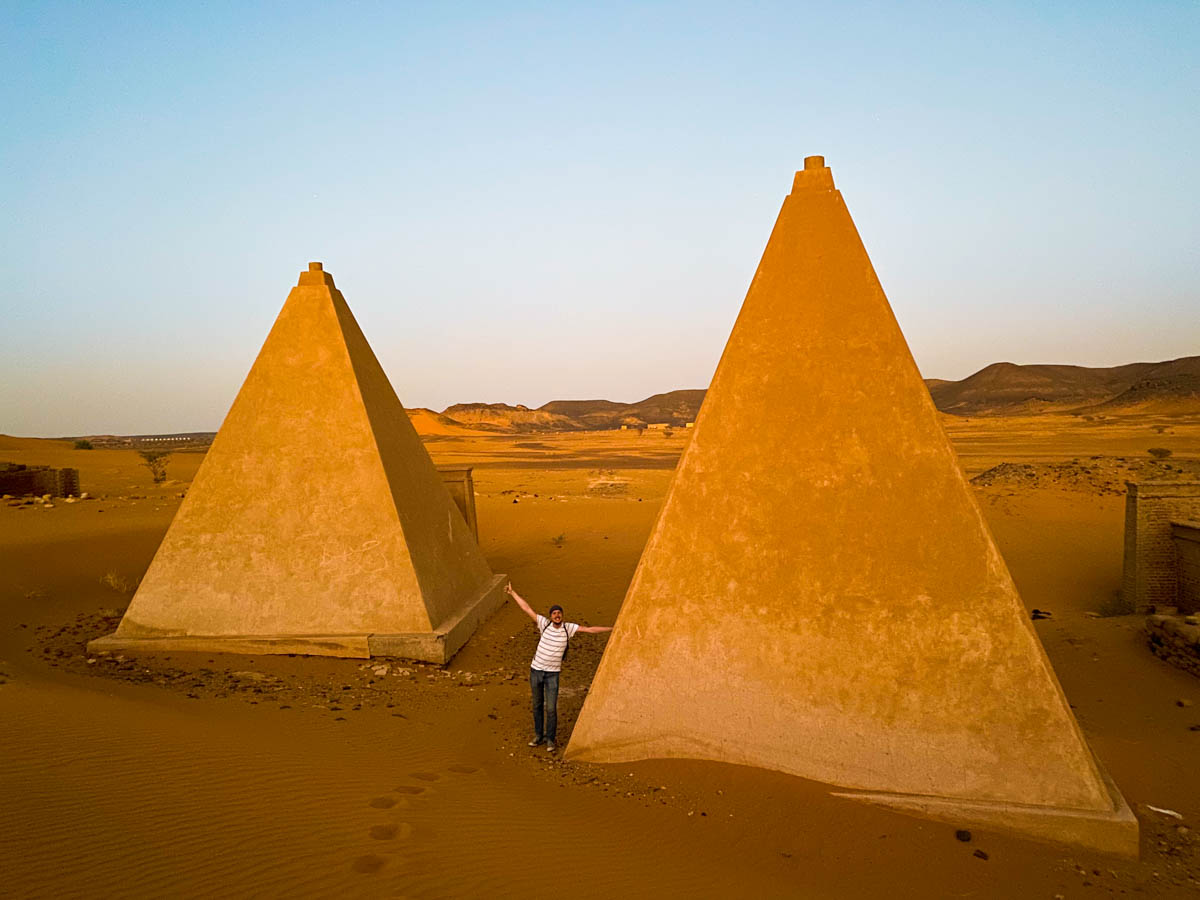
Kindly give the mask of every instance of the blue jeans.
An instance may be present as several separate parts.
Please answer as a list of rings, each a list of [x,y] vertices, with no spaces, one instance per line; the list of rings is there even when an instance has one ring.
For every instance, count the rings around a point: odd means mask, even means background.
[[[530,682],[532,697],[532,711],[535,736],[539,741],[544,739],[551,743],[556,743],[557,713],[557,703],[560,673],[539,670],[530,668]],[[543,712],[545,720],[545,727],[543,731]]]

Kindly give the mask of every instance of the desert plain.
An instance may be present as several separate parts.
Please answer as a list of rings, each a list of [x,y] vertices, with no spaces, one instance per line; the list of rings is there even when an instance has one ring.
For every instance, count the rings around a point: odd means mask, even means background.
[[[765,770],[678,759],[594,766],[529,748],[528,667],[537,635],[511,602],[488,620],[445,668],[401,661],[196,654],[91,656],[84,644],[114,629],[202,460],[203,450],[174,452],[163,484],[155,484],[132,449],[75,450],[70,441],[0,437],[0,460],[78,469],[87,501],[0,505],[0,888],[4,896],[195,897],[304,896],[393,897],[978,897],[1199,896],[1200,873],[1200,680],[1150,654],[1140,618],[1120,604],[1125,480],[1200,476],[1200,414],[1143,415],[942,417],[976,495],[1037,630],[1090,745],[1137,814],[1141,829],[1140,860],[1119,859],[972,829],[967,841],[954,827],[830,797],[829,787]],[[451,426],[414,416],[435,463],[473,465],[481,546],[490,564],[539,609],[560,602],[572,622],[613,623],[688,436],[688,430],[498,434]],[[560,746],[565,746],[608,638],[586,634],[573,641],[560,696]]]

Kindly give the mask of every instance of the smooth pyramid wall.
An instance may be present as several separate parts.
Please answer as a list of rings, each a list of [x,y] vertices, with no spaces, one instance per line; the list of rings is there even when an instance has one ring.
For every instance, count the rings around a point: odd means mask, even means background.
[[[503,576],[493,575],[330,274],[313,262],[291,292],[115,634],[89,643],[91,650],[201,650],[246,653],[293,653],[361,657],[391,655],[445,663],[483,620],[503,602]]]
[[[628,593],[570,742],[567,757],[604,763],[658,757],[698,758],[765,767],[850,789],[857,798],[952,821],[1011,829],[1031,836],[1126,854],[1137,853],[1137,822],[1091,754],[965,479],[832,175],[818,156],[795,176]]]

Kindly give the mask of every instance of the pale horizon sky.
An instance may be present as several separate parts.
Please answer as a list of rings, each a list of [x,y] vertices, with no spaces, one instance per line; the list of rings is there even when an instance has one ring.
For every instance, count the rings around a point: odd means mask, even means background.
[[[352,4],[0,3],[0,91],[6,122],[0,145],[0,234],[6,250],[5,349],[0,355],[0,433],[33,436],[204,431],[218,428],[299,271],[319,259],[334,276],[405,406],[441,409],[457,401],[540,405],[552,399],[634,400],[709,382],[794,172],[808,155],[825,155],[924,376],[957,380],[995,361],[1106,366],[1200,355],[1200,177],[1193,159],[1200,142],[1200,4],[1178,3],[805,4],[541,3]]]

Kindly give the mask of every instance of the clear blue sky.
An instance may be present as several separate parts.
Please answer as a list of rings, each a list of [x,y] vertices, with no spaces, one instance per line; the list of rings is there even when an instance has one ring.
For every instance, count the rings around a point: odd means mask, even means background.
[[[219,425],[299,270],[318,259],[333,273],[405,405],[439,408],[460,400],[536,404],[559,398],[640,399],[654,392],[707,385],[795,169],[806,155],[826,155],[924,375],[958,379],[996,360],[1106,365],[1200,354],[1200,4],[1183,2],[601,4],[3,3],[0,7],[0,233],[5,259],[0,377],[0,433],[34,435],[212,430]]]

